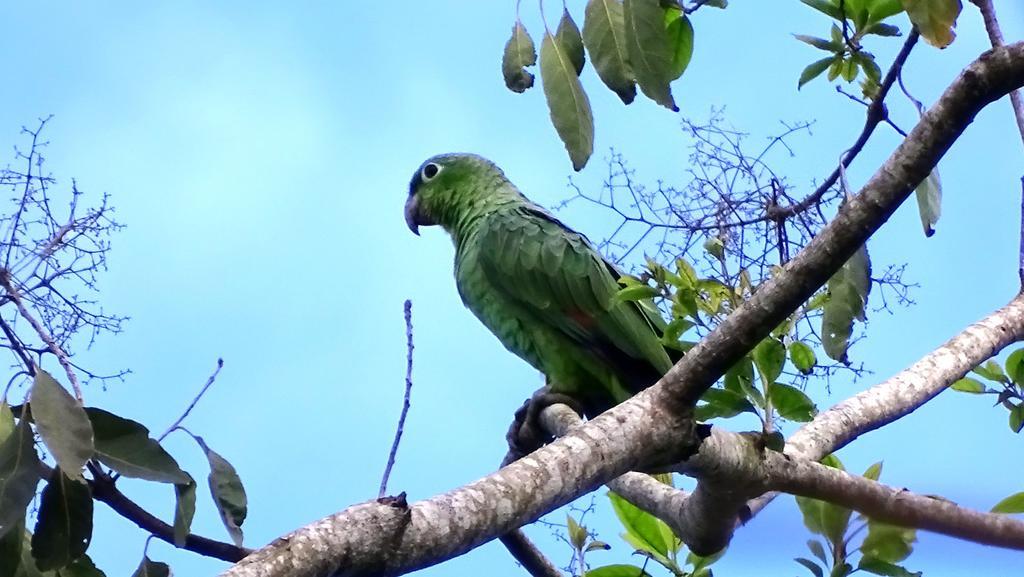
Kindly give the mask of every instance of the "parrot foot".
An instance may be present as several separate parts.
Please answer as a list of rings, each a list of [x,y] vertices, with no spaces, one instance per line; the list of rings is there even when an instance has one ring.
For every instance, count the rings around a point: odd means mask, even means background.
[[[509,450],[501,465],[504,466],[538,449],[554,438],[544,430],[540,420],[540,415],[545,408],[555,404],[563,404],[568,406],[578,413],[583,414],[582,406],[576,399],[564,394],[551,392],[548,387],[542,387],[515,412],[513,421],[506,435]]]

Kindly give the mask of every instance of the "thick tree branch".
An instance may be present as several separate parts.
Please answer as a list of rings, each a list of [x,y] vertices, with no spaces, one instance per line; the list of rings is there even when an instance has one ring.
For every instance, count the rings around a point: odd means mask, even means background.
[[[255,552],[224,574],[230,576],[318,576],[341,572],[348,576],[401,574],[448,559],[533,520],[548,511],[628,471],[684,460],[694,440],[693,422],[686,417],[698,398],[717,378],[820,287],[894,212],[919,182],[923,180],[981,108],[1024,83],[1024,47],[1023,43],[985,53],[959,76],[858,195],[845,204],[834,219],[799,255],[669,371],[659,384],[576,429],[551,444],[485,478],[442,495],[407,506],[393,506],[375,501],[356,505],[296,531]]]

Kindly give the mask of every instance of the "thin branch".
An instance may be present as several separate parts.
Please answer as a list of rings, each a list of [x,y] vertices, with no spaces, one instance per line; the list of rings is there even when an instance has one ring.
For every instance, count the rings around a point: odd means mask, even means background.
[[[385,470],[383,474],[379,489],[378,498],[383,498],[386,494],[388,482],[404,430],[404,425],[410,406],[410,397],[412,385],[413,355],[414,350],[412,316],[412,301],[407,299],[404,303],[404,315],[406,331],[407,359],[403,405],[400,414],[393,443],[389,453]]]
[[[216,367],[199,392],[193,399],[183,413],[158,437],[157,441],[160,442],[179,426],[190,413],[214,382],[223,366],[223,359],[218,358]]]
[[[1005,45],[993,4],[990,0],[971,0],[979,9],[983,17],[984,24],[993,48],[1001,47]],[[1010,92],[1009,95],[1012,107],[1014,111],[1017,126],[1021,136],[1022,142],[1024,142],[1024,100],[1019,89]]]
[[[499,537],[500,541],[512,555],[532,577],[563,577],[562,572],[549,561],[544,555],[526,536],[521,530],[515,530]]]

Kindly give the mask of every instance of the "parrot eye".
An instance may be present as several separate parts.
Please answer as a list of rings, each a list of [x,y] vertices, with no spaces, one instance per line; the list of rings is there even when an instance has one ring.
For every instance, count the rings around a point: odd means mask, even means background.
[[[427,163],[423,168],[421,172],[424,181],[428,181],[432,179],[438,175],[441,170],[441,166],[437,164],[433,163]]]

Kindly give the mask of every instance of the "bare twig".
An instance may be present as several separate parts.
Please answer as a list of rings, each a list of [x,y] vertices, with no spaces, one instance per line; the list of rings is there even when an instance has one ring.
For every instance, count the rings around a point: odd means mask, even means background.
[[[404,316],[406,329],[407,351],[407,358],[404,399],[392,446],[390,450],[386,466],[379,489],[378,498],[384,498],[388,482],[404,429],[405,422],[410,406],[410,396],[412,385],[413,353],[414,349],[412,318],[412,302],[407,299],[404,303]]]
[[[193,399],[184,412],[158,437],[157,442],[161,441],[179,426],[190,413],[207,391],[211,387],[223,366],[223,359],[218,358],[216,367],[199,392]]]
[[[1004,41],[996,15],[994,7],[991,0],[971,0],[979,9],[983,17],[984,24],[993,48],[997,48],[1004,45]],[[1020,90],[1012,90],[1009,95],[1013,110],[1014,110],[1017,126],[1021,136],[1022,142],[1024,142],[1024,98],[1022,98]]]

